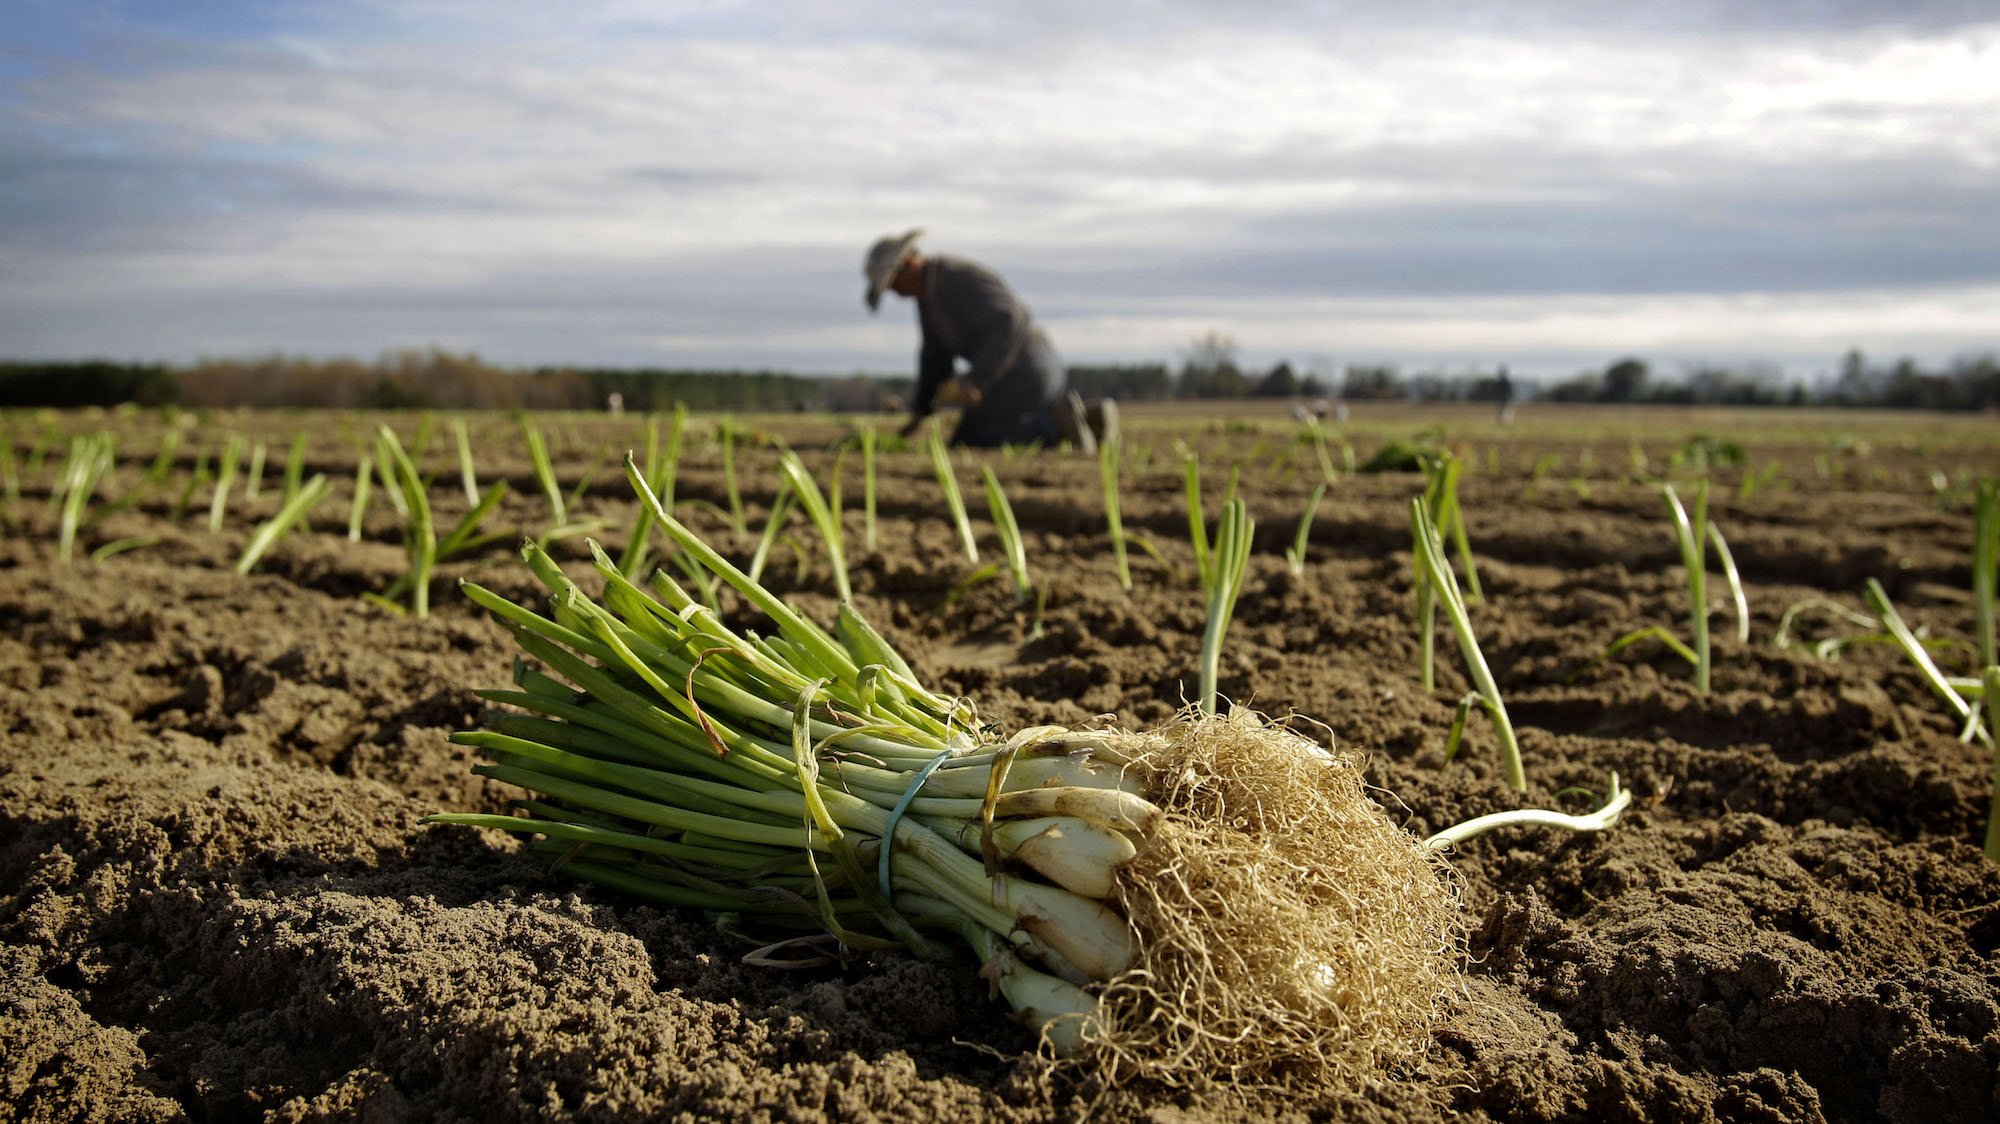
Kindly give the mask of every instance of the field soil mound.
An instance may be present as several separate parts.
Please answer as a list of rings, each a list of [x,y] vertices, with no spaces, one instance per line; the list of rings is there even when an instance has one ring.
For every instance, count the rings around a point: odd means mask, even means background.
[[[427,621],[361,601],[402,575],[401,521],[377,500],[354,543],[345,535],[358,421],[334,416],[214,418],[188,436],[180,468],[227,423],[282,444],[305,425],[311,470],[335,478],[334,498],[247,577],[232,568],[255,522],[276,510],[271,483],[209,532],[205,491],[181,514],[171,489],[83,528],[75,562],[58,560],[53,455],[24,481],[0,549],[0,1120],[413,1119],[1117,1120],[2000,1120],[2000,870],[1979,854],[1994,766],[1890,645],[1852,644],[1830,659],[1774,642],[1785,608],[1817,596],[1859,608],[1862,581],[1876,577],[1957,673],[1970,635],[1968,475],[2000,464],[1991,425],[1774,412],[1750,417],[1545,412],[1503,431],[1482,414],[1356,411],[1330,450],[1336,468],[1436,424],[1468,463],[1461,495],[1486,597],[1473,621],[1520,733],[1531,791],[1505,788],[1490,731],[1477,723],[1450,764],[1442,743],[1467,678],[1442,630],[1435,693],[1418,680],[1407,506],[1417,474],[1344,474],[1328,489],[1297,576],[1283,556],[1321,466],[1282,417],[1225,423],[1128,409],[1124,522],[1159,552],[1133,551],[1131,592],[1116,582],[1094,460],[1071,453],[963,456],[960,483],[981,515],[976,463],[993,464],[1013,501],[1046,611],[1017,604],[1004,577],[974,582],[922,452],[890,451],[879,463],[877,548],[864,547],[857,456],[847,456],[845,521],[858,605],[933,685],[969,696],[1003,726],[1112,716],[1131,729],[1159,725],[1193,693],[1203,622],[1173,440],[1200,449],[1213,515],[1232,462],[1259,529],[1223,665],[1221,693],[1366,757],[1379,801],[1417,835],[1507,807],[1586,809],[1614,770],[1638,798],[1623,822],[1606,833],[1497,832],[1455,852],[1472,934],[1463,993],[1423,1059],[1366,1087],[1281,1099],[1249,1090],[1223,1100],[1048,1075],[967,962],[932,965],[890,953],[789,973],[743,964],[744,942],[701,916],[640,904],[544,871],[502,835],[418,825],[431,810],[502,811],[513,792],[470,775],[474,755],[445,737],[478,721],[477,688],[504,686],[515,649],[505,633],[450,588],[464,576],[526,602],[538,588],[503,544],[442,566]],[[1593,665],[1611,639],[1650,624],[1687,634],[1686,587],[1655,487],[1699,430],[1741,443],[1743,459],[1712,467],[1713,507],[1748,589],[1750,640],[1743,642],[1716,577],[1714,691],[1699,695],[1679,657],[1650,641]],[[564,484],[614,552],[635,510],[605,450],[641,443],[632,419],[547,419]],[[492,526],[544,531],[551,520],[517,436],[494,418],[476,443],[481,481],[511,484]],[[722,523],[731,498],[707,422],[697,419],[678,487],[691,523],[739,559],[755,545]],[[831,620],[830,580],[814,534],[795,523],[767,579],[806,613]],[[62,426],[120,432],[112,498],[136,482],[160,444],[156,417],[71,417]],[[739,449],[739,497],[759,529],[778,481],[772,451]],[[840,422],[763,420],[824,472]],[[429,452],[443,524],[464,510],[448,440]],[[1861,630],[1808,609],[1787,630],[1809,640]],[[589,572],[580,538],[554,547],[577,576]],[[89,550],[139,535],[156,541],[91,562]],[[975,518],[987,563],[998,556],[990,525]]]

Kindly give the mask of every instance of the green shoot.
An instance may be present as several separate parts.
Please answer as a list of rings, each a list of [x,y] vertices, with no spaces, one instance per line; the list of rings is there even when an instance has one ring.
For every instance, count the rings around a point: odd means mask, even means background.
[[[878,433],[873,426],[866,426],[860,430],[860,442],[863,460],[864,490],[864,548],[872,554],[877,548],[875,457]]]
[[[1457,486],[1464,466],[1458,457],[1448,452],[1418,457],[1418,464],[1426,479],[1426,501],[1441,534],[1449,537],[1465,572],[1468,603],[1477,604],[1483,602],[1483,594],[1457,494]]]
[[[1207,618],[1202,647],[1200,673],[1200,707],[1204,714],[1215,714],[1222,642],[1243,584],[1255,526],[1242,499],[1229,500],[1218,525],[1212,560],[1213,579],[1209,589]]]
[[[410,560],[407,588],[411,596],[410,611],[420,619],[428,617],[430,576],[437,557],[437,543],[432,515],[424,482],[391,428],[385,425],[378,430],[377,448],[379,459],[392,466],[391,474],[402,491],[410,514],[405,530],[405,548]]]
[[[845,560],[842,527],[813,478],[796,453],[788,449],[781,454],[780,467],[792,491],[825,541],[837,596],[844,603],[852,597]]]
[[[1500,694],[1474,635],[1465,603],[1459,591],[1456,578],[1444,558],[1444,546],[1423,497],[1411,500],[1411,517],[1419,565],[1451,625],[1481,704],[1485,709],[1499,741],[1508,785],[1517,791],[1526,791],[1525,775],[1515,734]]]
[[[302,431],[295,434],[289,450],[283,478],[284,482],[283,498],[288,501],[295,496],[302,485],[305,453],[307,442],[306,434]]]
[[[612,458],[616,451],[614,443],[605,442],[599,445],[597,458],[579,480],[578,484],[572,491],[567,502],[567,509],[573,510],[581,506],[584,496],[605,464]]]
[[[391,475],[393,466],[378,457],[371,460],[374,468],[376,480],[398,514],[406,520],[409,516],[407,502],[401,490],[397,485]]]
[[[244,497],[246,501],[254,501],[260,496],[262,489],[262,480],[265,468],[268,450],[265,441],[258,440],[252,443],[249,466],[245,482]]]
[[[361,542],[363,520],[369,501],[373,478],[373,457],[369,452],[362,452],[358,462],[353,499],[348,520],[348,538],[350,542]]]
[[[256,527],[243,553],[236,562],[235,573],[247,574],[276,542],[293,527],[308,519],[312,511],[330,493],[331,487],[324,474],[315,474],[310,481],[303,484],[297,492],[284,502],[276,514]]]
[[[88,557],[94,563],[100,563],[113,556],[134,549],[155,545],[160,541],[159,536],[134,536],[106,543],[93,550]]]
[[[1303,576],[1306,552],[1313,520],[1327,490],[1327,485],[1321,482],[1311,493],[1297,528],[1293,545],[1288,549],[1286,555],[1292,574],[1296,577]]]
[[[84,511],[98,482],[113,466],[114,456],[110,434],[101,433],[97,435],[72,437],[69,456],[62,469],[61,492],[62,498],[58,538],[58,558],[66,563],[73,559],[76,533]]]
[[[1690,517],[1671,484],[1663,486],[1662,497],[1673,524],[1674,533],[1689,585],[1696,691],[1703,694],[1709,692],[1711,659],[1709,640],[1705,571],[1706,519],[1708,484],[1704,477],[1696,485],[1694,515]]]
[[[989,511],[1002,545],[1002,551],[1012,575],[1016,602],[1025,602],[1033,591],[1034,586],[1028,570],[1024,546],[1016,517],[997,477],[990,466],[982,465],[981,470],[989,506]]]
[[[226,513],[226,506],[229,492],[234,483],[243,450],[243,441],[237,434],[231,433],[228,437],[220,458],[209,512],[208,525],[211,532],[221,531]]]
[[[931,430],[928,448],[931,460],[948,508],[958,532],[969,561],[978,562],[979,553],[955,474],[940,431],[934,425]]]
[[[209,466],[209,453],[205,446],[198,450],[190,477],[184,485],[177,498],[171,520],[177,524],[184,519],[191,504],[194,493],[210,479]]]
[[[1715,548],[1731,597],[1737,624],[1737,638],[1740,643],[1748,643],[1750,631],[1749,615],[1747,600],[1733,555],[1716,523],[1708,521],[1707,528],[1709,540]]]
[[[1884,627],[1900,646],[1933,691],[1949,705],[1965,725],[1960,737],[1960,741],[1969,741],[1982,733],[1979,714],[1948,681],[1932,659],[1926,649],[1897,611],[1879,581],[1870,577],[1865,584],[1864,597]]]
[[[1439,832],[1427,838],[1423,844],[1426,849],[1440,851],[1497,828],[1512,826],[1548,826],[1576,832],[1605,830],[1614,825],[1631,802],[1631,793],[1621,787],[1617,774],[1612,772],[1607,798],[1595,812],[1587,815],[1572,815],[1537,809],[1521,809],[1480,816]]]
[[[1126,538],[1123,531],[1120,507],[1119,472],[1120,438],[1114,435],[1099,446],[1099,466],[1108,528],[1113,550],[1115,568],[1122,589],[1129,593],[1133,589],[1127,554]]]
[[[1979,482],[1975,499],[1972,589],[1974,596],[1979,666],[1983,669],[2000,665],[2000,653],[1996,653],[1996,570],[2000,570],[2000,481],[1990,477]]]
[[[793,497],[791,485],[787,482],[781,484],[774,498],[765,527],[747,570],[748,578],[754,582],[760,581],[769,553],[790,513]]]
[[[1204,590],[1212,591],[1214,584],[1211,555],[1202,502],[1199,458],[1192,449],[1182,446],[1181,450],[1187,510],[1191,541],[1195,557],[1197,574]]]
[[[473,455],[467,427],[462,417],[454,417],[451,422],[456,441],[462,486],[469,506],[476,507],[480,500]]]
[[[530,415],[521,413],[519,420],[536,478],[549,504],[554,524],[559,526],[568,523],[567,511],[563,495],[555,475],[544,438]]]
[[[747,526],[736,473],[734,457],[737,429],[734,419],[726,417],[717,423],[716,438],[720,446],[728,505],[733,527],[738,535],[745,533]]]
[[[1773,637],[1773,645],[1780,649],[1788,649],[1796,643],[1791,634],[1794,621],[1800,613],[1810,609],[1827,611],[1857,626],[1871,628],[1878,624],[1876,618],[1856,611],[1838,603],[1824,598],[1808,597],[1787,607],[1781,615],[1777,629]]]
[[[676,478],[687,418],[686,406],[677,403],[670,416],[670,425],[664,445],[660,439],[658,414],[650,416],[647,421],[647,451],[643,474],[668,510],[673,509]],[[645,567],[653,524],[650,507],[640,504],[624,549],[619,558],[619,570],[629,577],[636,577]]]

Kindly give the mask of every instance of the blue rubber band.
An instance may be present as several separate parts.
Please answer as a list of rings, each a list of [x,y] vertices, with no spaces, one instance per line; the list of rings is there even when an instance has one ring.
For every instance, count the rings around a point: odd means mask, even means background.
[[[921,767],[914,776],[912,781],[890,813],[884,830],[878,862],[878,881],[885,900],[893,901],[893,892],[891,887],[890,866],[896,827],[919,790],[932,773],[951,757],[950,752],[941,752]]]

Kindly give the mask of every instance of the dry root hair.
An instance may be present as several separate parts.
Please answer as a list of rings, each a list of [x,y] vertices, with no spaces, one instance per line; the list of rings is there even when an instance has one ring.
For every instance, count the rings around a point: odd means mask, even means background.
[[[1301,735],[1242,710],[1221,717],[1186,713],[1165,729],[1127,742],[1133,766],[1147,776],[1166,818],[1119,877],[1114,902],[1131,922],[1141,950],[1135,967],[1104,987],[1101,1025],[1084,1056],[1113,1088],[1135,1082],[1201,1088],[1222,1081],[1235,1086],[1352,1088],[1422,1051],[1456,982],[1465,925],[1452,872],[1366,795],[1357,754],[1327,751]]]

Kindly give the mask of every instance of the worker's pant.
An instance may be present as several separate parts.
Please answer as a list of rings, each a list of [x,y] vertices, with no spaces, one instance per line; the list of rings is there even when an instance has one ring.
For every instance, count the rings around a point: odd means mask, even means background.
[[[981,390],[981,400],[965,410],[950,440],[956,445],[984,447],[1038,443],[1051,447],[1058,443],[1060,434],[1053,411],[1063,402],[1067,386],[1066,370],[1058,352],[1039,329],[1034,331],[1017,362]]]

